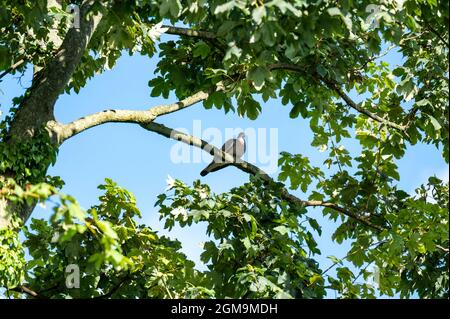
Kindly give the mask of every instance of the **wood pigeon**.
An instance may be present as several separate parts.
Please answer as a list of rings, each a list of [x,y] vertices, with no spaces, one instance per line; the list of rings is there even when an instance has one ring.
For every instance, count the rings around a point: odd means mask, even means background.
[[[223,145],[221,149],[222,151],[232,155],[235,160],[241,158],[246,150],[245,135],[242,131],[237,138],[226,141]],[[224,162],[224,161],[220,155],[216,155],[213,160],[206,168],[201,171],[200,176],[206,176],[208,173],[213,172],[230,165]]]

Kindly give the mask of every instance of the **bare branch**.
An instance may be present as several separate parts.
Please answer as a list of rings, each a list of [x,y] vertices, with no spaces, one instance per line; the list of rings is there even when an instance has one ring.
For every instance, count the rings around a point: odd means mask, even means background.
[[[326,269],[323,271],[321,275],[323,276],[324,275],[331,269],[344,260],[350,257],[359,251],[357,250],[347,253],[344,257],[343,257],[339,259]],[[367,249],[372,247],[375,246],[377,246],[374,248],[377,248],[387,242],[386,240],[385,240],[370,244],[367,248]]]
[[[23,285],[21,285],[14,288],[10,289],[9,290],[21,293],[24,293],[37,299],[48,299],[47,297],[43,296],[31,289]]]
[[[196,37],[204,39],[217,39],[216,35],[212,32],[206,31],[195,30],[188,28],[176,27],[167,25],[163,25],[163,28],[168,28],[168,30],[164,33],[168,34],[177,35],[183,36]]]
[[[275,64],[270,64],[268,67],[269,71],[278,70],[287,70],[296,72],[301,73],[305,73],[306,71],[304,68],[294,64],[284,63],[273,63]]]
[[[353,219],[359,223],[367,226],[378,231],[384,230],[384,228],[380,226],[376,225],[372,223],[368,220],[336,204],[331,202],[319,201],[306,201],[302,200],[291,194],[284,188],[282,195],[284,199],[292,203],[295,203],[300,206],[309,207],[320,207],[329,208],[341,214],[349,217]]]
[[[0,75],[0,79],[1,79],[8,74],[16,69],[24,63],[26,61],[23,59],[21,59],[15,63],[3,72]]]
[[[154,122],[140,125],[147,130],[154,132],[163,136],[169,138],[197,147],[215,156],[220,155],[225,161],[219,165],[223,168],[230,165],[234,166],[247,173],[253,175],[260,177],[265,183],[275,183],[275,181],[265,172],[256,166],[240,159],[236,160],[229,154],[199,138],[181,132]],[[302,200],[288,192],[286,188],[283,188],[282,193],[282,198],[294,205],[302,207],[324,207],[332,209],[355,220],[361,224],[365,225],[378,231],[383,230],[383,227],[373,224],[369,221],[341,207],[334,203],[321,201],[308,201]]]
[[[199,91],[197,93],[178,102],[170,104],[156,106],[147,110],[107,110],[89,115],[81,118],[65,125],[61,124],[55,124],[50,129],[56,132],[60,144],[69,138],[88,129],[102,124],[115,122],[143,124],[149,123],[159,116],[175,112],[195,104],[209,97],[209,91]],[[223,89],[219,85],[218,90]]]

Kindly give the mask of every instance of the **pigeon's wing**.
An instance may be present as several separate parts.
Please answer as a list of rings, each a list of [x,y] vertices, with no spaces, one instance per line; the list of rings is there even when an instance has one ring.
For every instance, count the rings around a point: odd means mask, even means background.
[[[224,143],[221,149],[222,151],[231,155],[234,157],[236,152],[236,143],[235,139],[230,139]],[[217,154],[217,156],[215,156],[214,161],[219,162],[223,162],[224,160],[220,154]]]
[[[244,154],[246,149],[245,140],[239,139],[230,139],[222,146],[222,150],[227,153],[232,155],[235,158],[240,158]]]
[[[231,155],[235,158],[237,157],[241,157],[245,151],[245,142],[243,143],[236,139],[230,139],[224,143],[221,149],[222,151],[227,153]],[[216,155],[214,159],[206,168],[201,171],[200,175],[205,177],[208,173],[213,172],[226,167],[232,163],[228,162],[224,162],[220,155]]]
[[[227,141],[226,141],[222,147],[222,151],[227,152],[225,153],[232,154],[232,156],[235,152],[236,143],[236,139],[231,139]]]

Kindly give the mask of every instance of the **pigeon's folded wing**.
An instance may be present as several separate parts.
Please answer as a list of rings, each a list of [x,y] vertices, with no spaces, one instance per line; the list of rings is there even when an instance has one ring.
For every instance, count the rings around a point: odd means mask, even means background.
[[[222,147],[222,151],[231,155],[235,158],[240,158],[245,151],[245,142],[242,142],[238,139],[230,139],[224,143]],[[215,154],[213,161],[204,169],[200,173],[201,176],[205,176],[209,173],[223,168],[230,165],[226,160],[222,158],[221,154]]]

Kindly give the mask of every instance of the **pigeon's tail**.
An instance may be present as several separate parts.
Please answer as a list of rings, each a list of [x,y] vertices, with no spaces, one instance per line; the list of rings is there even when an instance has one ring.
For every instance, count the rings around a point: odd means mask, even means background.
[[[200,176],[204,177],[205,176],[212,171],[210,169],[213,167],[214,163],[215,162],[211,162],[209,165],[200,172]]]

